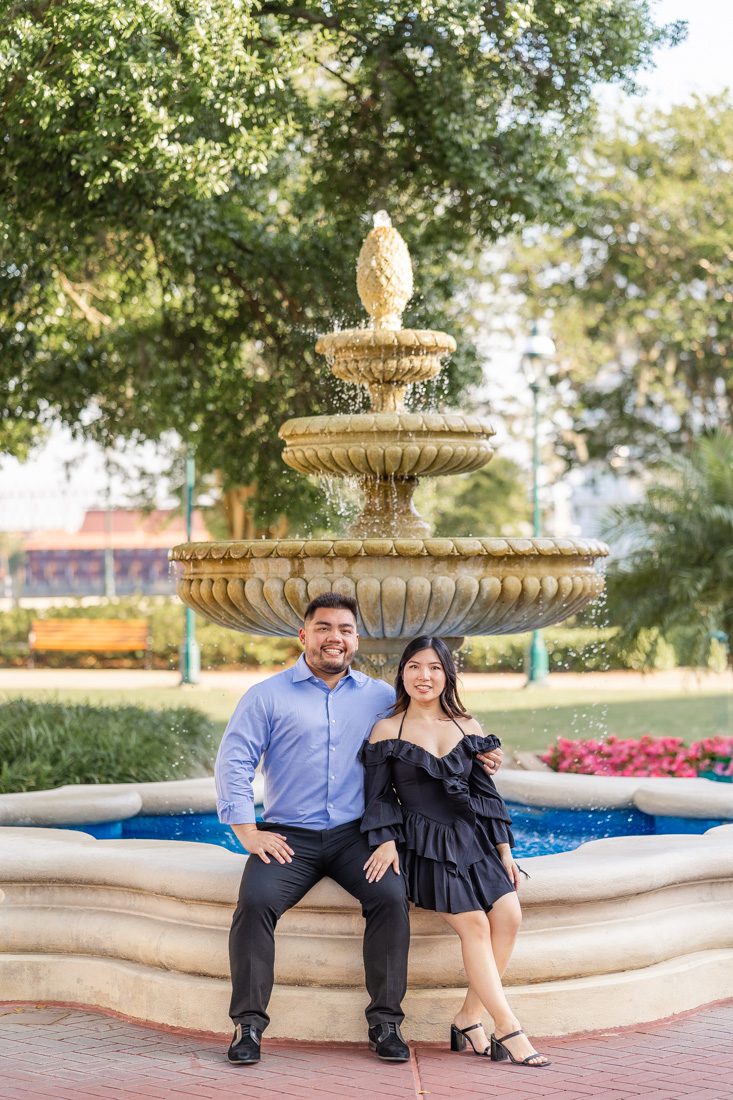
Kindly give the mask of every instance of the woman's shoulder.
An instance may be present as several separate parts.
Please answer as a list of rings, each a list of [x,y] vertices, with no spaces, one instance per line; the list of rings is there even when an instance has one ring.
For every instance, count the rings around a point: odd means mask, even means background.
[[[456,720],[463,732],[466,739],[466,745],[471,747],[474,752],[481,753],[490,751],[501,746],[501,740],[493,734],[485,731],[481,724],[475,717],[469,716],[457,717]]]
[[[454,719],[465,734],[479,736],[483,736],[484,732],[481,725],[475,717],[468,715],[456,716]]]
[[[399,716],[390,716],[378,720],[372,728],[369,738],[369,743],[373,744],[382,741],[391,739],[396,736],[399,726]]]

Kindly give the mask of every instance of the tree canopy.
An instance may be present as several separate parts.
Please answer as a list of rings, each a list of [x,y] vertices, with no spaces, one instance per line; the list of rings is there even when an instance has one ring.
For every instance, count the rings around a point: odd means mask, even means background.
[[[608,533],[625,538],[629,550],[612,566],[609,576],[610,597],[627,638],[637,638],[642,630],[652,631],[657,638],[681,629],[691,638],[697,663],[704,665],[712,639],[720,632],[726,635],[728,646],[733,640],[733,435],[719,432],[696,440],[689,454],[670,455],[656,465],[644,501],[614,509],[608,521]]]
[[[733,421],[733,193],[729,180],[733,157],[733,102],[725,95],[662,111],[640,111],[635,117],[621,119],[611,134],[599,134],[584,154],[578,174],[578,215],[571,226],[547,232],[518,251],[513,264],[530,310],[552,310],[562,369],[554,378],[558,399],[573,420],[564,442],[566,460],[612,458],[619,447],[632,463],[642,464],[670,448],[688,450],[701,434],[729,429]]]
[[[528,475],[513,459],[497,454],[489,465],[476,472],[460,477],[438,479],[436,490],[437,501],[433,514],[433,528],[436,535],[454,536],[458,531],[461,535],[477,535],[490,531],[496,535],[525,536],[531,529],[531,506],[529,494],[530,483]]]
[[[568,163],[592,116],[592,89],[603,80],[630,82],[658,46],[676,41],[681,28],[656,26],[649,0],[433,0],[304,5],[283,0],[94,0],[10,2],[0,12],[0,92],[3,156],[0,160],[0,382],[4,446],[12,446],[19,422],[33,426],[55,417],[99,441],[156,438],[172,428],[194,446],[201,469],[216,473],[223,488],[256,483],[257,519],[265,527],[283,510],[305,519],[311,506],[304,482],[282,468],[276,430],[282,418],[332,409],[339,392],[311,348],[316,332],[359,320],[352,272],[367,213],[386,206],[413,250],[419,292],[406,322],[461,330],[464,307],[460,293],[473,252],[514,227],[564,216],[571,206]],[[455,357],[448,376],[449,399],[477,376],[470,345]]]

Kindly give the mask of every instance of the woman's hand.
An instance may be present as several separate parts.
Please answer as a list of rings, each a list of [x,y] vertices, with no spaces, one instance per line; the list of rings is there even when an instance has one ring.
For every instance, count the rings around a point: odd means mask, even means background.
[[[390,840],[377,847],[364,866],[367,882],[379,882],[391,865],[396,874],[400,873],[398,852],[395,842]]]
[[[498,844],[497,849],[498,853],[510,879],[513,882],[515,890],[518,890],[520,879],[520,870],[512,855],[511,847],[507,844]]]
[[[494,777],[502,765],[503,759],[503,752],[501,748],[496,748],[489,752],[477,754],[476,758],[482,765],[486,773],[490,778]]]
[[[292,862],[293,850],[287,843],[286,837],[280,834],[266,830],[259,830],[256,825],[239,825],[232,827],[237,837],[250,854],[259,856],[262,861],[268,865],[271,861],[267,855],[272,855],[279,863],[283,864]]]

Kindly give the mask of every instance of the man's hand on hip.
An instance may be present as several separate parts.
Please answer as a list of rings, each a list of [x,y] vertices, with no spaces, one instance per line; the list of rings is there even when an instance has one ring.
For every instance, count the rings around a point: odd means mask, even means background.
[[[482,765],[486,773],[489,777],[493,777],[502,765],[503,761],[503,752],[501,748],[497,748],[485,753],[477,754],[476,758]]]
[[[269,856],[273,856],[276,861],[283,864],[292,862],[293,850],[287,843],[287,838],[280,834],[266,830],[259,830],[256,824],[240,824],[231,826],[237,838],[250,854],[259,856],[262,861],[268,865],[271,861]]]

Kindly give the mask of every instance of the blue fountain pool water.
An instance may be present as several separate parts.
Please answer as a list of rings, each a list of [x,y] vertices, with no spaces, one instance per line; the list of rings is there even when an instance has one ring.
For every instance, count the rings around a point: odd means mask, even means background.
[[[710,821],[656,818],[634,809],[569,810],[510,803],[509,808],[512,818],[516,844],[515,853],[519,858],[569,851],[591,840],[610,837],[676,832],[702,833],[720,821]],[[230,828],[220,825],[215,814],[193,814],[137,816],[124,821],[95,825],[78,825],[78,829],[102,838],[123,838],[194,841],[214,844],[236,852],[243,851]]]
[[[577,810],[527,806],[522,804],[508,803],[516,845],[514,854],[518,857],[525,857],[569,851],[589,841],[609,837],[651,834],[655,832],[655,818],[635,809]]]
[[[516,843],[515,854],[519,858],[570,851],[589,841],[609,837],[654,834],[701,833],[724,822],[718,820],[687,819],[647,815],[636,809],[577,810],[527,806],[523,804],[509,803]],[[147,839],[193,841],[213,844],[235,852],[243,850],[230,828],[221,825],[214,813],[173,815],[139,815],[123,821],[79,825],[72,827],[101,839]]]

